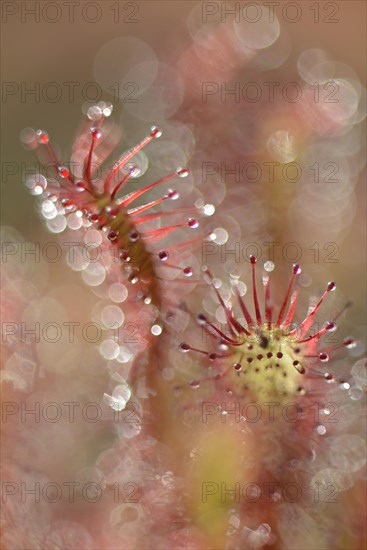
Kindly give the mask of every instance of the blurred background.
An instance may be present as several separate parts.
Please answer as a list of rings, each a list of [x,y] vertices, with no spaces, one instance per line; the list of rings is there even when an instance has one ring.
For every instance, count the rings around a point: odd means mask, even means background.
[[[209,216],[202,226],[212,231],[215,248],[198,250],[192,265],[210,264],[217,277],[240,276],[249,284],[248,255],[256,253],[268,273],[274,269],[274,287],[285,289],[293,260],[302,264],[303,309],[324,290],[327,280],[338,282],[327,313],[336,314],[349,301],[354,302],[341,321],[343,335],[353,335],[358,341],[349,361],[339,360],[338,372],[349,376],[351,363],[356,385],[340,405],[344,409],[339,429],[359,434],[364,413],[361,399],[366,388],[363,355],[365,350],[366,256],[365,124],[366,106],[366,3],[354,0],[330,2],[208,2],[143,0],[82,2],[2,2],[1,66],[2,86],[2,170],[1,191],[2,241],[10,245],[3,255],[3,321],[11,323],[77,323],[100,322],[106,327],[125,306],[121,287],[103,284],[68,269],[64,262],[37,261],[22,254],[21,242],[46,244],[56,240],[58,231],[49,220],[40,220],[38,199],[29,192],[29,179],[40,167],[25,146],[30,128],[46,130],[66,164],[83,113],[100,100],[114,104],[113,117],[123,137],[113,160],[149,133],[152,123],[162,127],[164,134],[136,159],[144,181],[148,183],[180,165],[191,169],[180,190],[183,206],[205,205]],[[63,499],[55,511],[47,504],[16,507],[11,500],[4,516],[4,548],[148,548],[156,525],[163,526],[161,534],[150,543],[156,548],[215,547],[216,537],[224,537],[220,515],[218,533],[211,516],[202,520],[202,505],[198,496],[191,517],[198,520],[189,536],[181,523],[176,535],[164,530],[165,522],[185,491],[185,476],[199,479],[216,458],[218,439],[226,449],[240,444],[239,426],[207,432],[202,426],[193,435],[190,398],[178,407],[182,441],[163,422],[142,427],[142,422],[113,426],[110,396],[104,404],[102,421],[95,424],[79,417],[77,421],[23,423],[11,408],[3,431],[12,449],[6,454],[4,479],[11,482],[94,481],[105,489],[117,482],[143,483],[142,506],[116,505],[112,492],[96,506],[86,506],[81,494],[76,508]],[[106,390],[126,405],[132,395],[123,378],[136,357],[143,368],[149,366],[148,356],[141,360],[138,347],[97,345],[78,334],[74,343],[66,333],[56,346],[44,340],[19,343],[19,332],[7,332],[2,359],[7,401],[28,404],[71,401],[99,403]],[[346,522],[347,528],[335,534],[335,546],[326,539],[332,528],[320,529],[306,514],[298,519],[304,531],[291,535],[293,519],[285,515],[280,525],[278,542],[269,535],[265,522],[256,530],[256,517],[237,547],[338,548],[359,550],[363,543],[363,492],[359,435],[341,483],[345,490],[339,506],[327,510],[322,518],[326,526]],[[164,341],[168,363],[163,378],[172,385],[175,369],[182,374],[191,364],[177,357],[177,343]],[[209,459],[194,466],[181,465],[180,444],[188,450],[191,439],[208,450]],[[182,293],[196,313],[199,300],[208,312],[216,314],[217,304],[203,298],[199,285],[190,296],[188,287]],[[147,391],[140,386],[132,412],[140,417]],[[174,400],[172,392],[160,412],[170,418]],[[234,454],[223,460],[223,470],[238,469]],[[62,237],[73,240],[79,236],[70,223]],[[322,451],[319,475],[329,464]],[[336,456],[345,447],[339,439]],[[119,307],[108,310],[107,299]],[[238,243],[240,254],[230,256]],[[253,458],[259,452],[248,444]],[[189,326],[187,313],[181,328]]]

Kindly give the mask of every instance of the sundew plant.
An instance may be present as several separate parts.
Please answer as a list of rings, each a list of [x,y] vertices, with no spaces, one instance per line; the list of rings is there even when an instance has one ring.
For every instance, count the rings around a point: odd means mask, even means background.
[[[54,549],[362,550],[366,543],[366,367],[364,333],[365,225],[363,178],[365,167],[363,134],[367,99],[357,61],[336,47],[334,58],[320,38],[335,26],[334,35],[348,44],[350,19],[361,20],[366,8],[357,2],[342,3],[141,2],[83,2],[65,12],[66,5],[34,2],[31,20],[28,3],[4,2],[3,21],[6,29],[24,28],[25,42],[33,51],[44,28],[43,62],[31,96],[21,83],[5,81],[4,96],[11,112],[17,97],[22,107],[16,149],[22,165],[6,163],[4,175],[12,216],[2,227],[2,497],[1,530],[2,548],[9,550]],[[71,82],[74,69],[87,76]],[[38,24],[34,45],[26,40]],[[80,55],[68,50],[78,39]]]

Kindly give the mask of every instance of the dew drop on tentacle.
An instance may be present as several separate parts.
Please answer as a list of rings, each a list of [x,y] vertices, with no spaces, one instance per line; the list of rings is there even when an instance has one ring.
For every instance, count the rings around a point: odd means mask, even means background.
[[[70,171],[64,166],[60,166],[59,168],[58,166],[58,172],[61,178],[63,179],[67,179],[70,175]]]
[[[162,135],[162,130],[159,128],[155,126],[152,126],[151,128],[151,132],[150,136],[153,138],[160,138]]]
[[[115,242],[118,238],[118,233],[112,230],[112,231],[109,232],[107,238],[108,236],[108,238],[111,242]]]
[[[199,221],[197,219],[191,218],[187,221],[187,225],[191,228],[197,228],[199,225]]]
[[[184,178],[188,176],[189,172],[189,170],[188,169],[179,167],[179,168],[176,169],[176,173],[180,178]]]
[[[75,185],[77,191],[80,192],[84,192],[86,190],[86,186],[84,182],[80,181],[78,181]]]
[[[346,340],[345,340],[343,344],[343,345],[349,349],[352,349],[356,347],[357,345],[357,343],[354,339],[350,338]]]
[[[37,130],[36,134],[38,138],[38,142],[41,144],[48,144],[49,142],[49,137],[47,133],[47,132],[41,130]]]
[[[183,273],[186,277],[191,277],[193,275],[193,271],[191,267],[188,266],[182,269]]]
[[[71,200],[67,199],[62,199],[61,201],[61,205],[67,210],[74,208],[74,204]]]
[[[164,262],[165,261],[167,261],[169,257],[169,254],[165,251],[160,251],[158,254],[159,259]]]
[[[95,127],[92,127],[91,130],[91,134],[94,139],[100,139],[102,135],[101,130]]]
[[[205,315],[201,313],[199,315],[198,313],[197,320],[199,325],[205,325],[207,323],[207,319]]]
[[[179,197],[179,193],[175,190],[169,189],[167,193],[168,198],[170,198],[172,200],[177,200]]]
[[[138,232],[138,231],[133,230],[135,231],[130,232],[129,236],[129,240],[132,242],[134,242],[138,241],[140,236]]]
[[[181,343],[179,346],[179,350],[184,353],[185,353],[191,350],[190,344],[189,346],[187,343]]]
[[[129,252],[127,251],[129,250],[121,250],[119,254],[119,256],[120,260],[124,263],[128,263],[131,261],[131,257]]]

